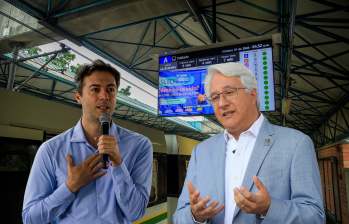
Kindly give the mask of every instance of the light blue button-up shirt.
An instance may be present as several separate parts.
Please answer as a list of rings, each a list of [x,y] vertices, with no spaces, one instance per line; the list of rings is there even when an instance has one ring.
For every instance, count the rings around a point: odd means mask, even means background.
[[[65,154],[69,154],[72,158],[75,166],[83,162],[94,153],[99,152],[87,142],[82,128],[81,119],[76,126],[42,144],[37,153],[28,180],[24,198],[22,216],[24,224],[33,224],[50,223],[54,224],[61,223],[70,224],[81,223],[85,224],[92,223],[130,223],[135,221],[142,217],[148,204],[149,199],[152,175],[152,168],[153,152],[152,145],[149,139],[141,135],[123,128],[119,127],[112,123],[110,130],[110,134],[116,137],[119,149],[123,162],[117,167],[109,166],[105,175],[94,180],[82,187],[74,194],[68,189],[65,183],[68,180],[67,161]],[[104,171],[102,168],[97,172]]]

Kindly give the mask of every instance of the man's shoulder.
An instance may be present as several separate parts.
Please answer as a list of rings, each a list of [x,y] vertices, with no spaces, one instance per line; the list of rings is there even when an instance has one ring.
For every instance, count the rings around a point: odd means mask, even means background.
[[[219,143],[219,141],[223,141],[224,139],[223,134],[224,136],[224,132],[220,132],[222,133],[219,133],[201,142],[197,145],[197,149],[204,150],[202,149],[207,149],[207,150],[211,149]]]
[[[119,136],[122,142],[123,141],[130,141],[128,140],[135,141],[148,141],[150,142],[149,138],[145,136],[135,132],[119,126],[115,126],[117,127],[117,131]]]
[[[52,138],[46,141],[41,145],[46,146],[50,146],[50,147],[59,145],[63,142],[65,142],[70,141],[70,140],[72,136],[74,131],[74,127],[71,128],[60,134],[55,136]]]
[[[286,127],[270,124],[274,130],[275,136],[278,138],[295,138],[299,139],[304,137],[308,137],[307,135],[300,131],[292,128]]]

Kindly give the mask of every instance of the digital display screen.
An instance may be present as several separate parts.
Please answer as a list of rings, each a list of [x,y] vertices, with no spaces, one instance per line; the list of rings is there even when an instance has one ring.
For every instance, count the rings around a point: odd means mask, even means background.
[[[275,111],[274,79],[273,68],[272,40],[266,40],[216,48],[196,51],[173,55],[169,52],[161,53],[159,59],[159,80],[158,103],[158,116],[179,116],[208,115],[215,114],[212,105],[205,98],[204,81],[207,74],[207,67],[211,65],[232,62],[236,62],[242,64],[252,71],[257,80],[260,103],[260,111]]]

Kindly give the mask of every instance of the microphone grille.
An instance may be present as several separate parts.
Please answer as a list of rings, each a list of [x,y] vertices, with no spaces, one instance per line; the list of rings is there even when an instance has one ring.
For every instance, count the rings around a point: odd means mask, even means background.
[[[109,123],[111,122],[111,116],[109,114],[105,113],[104,113],[100,115],[99,120],[101,124],[106,122]]]

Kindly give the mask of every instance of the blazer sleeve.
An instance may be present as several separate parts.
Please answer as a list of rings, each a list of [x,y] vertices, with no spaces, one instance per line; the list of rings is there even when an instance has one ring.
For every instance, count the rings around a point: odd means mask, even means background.
[[[300,140],[296,148],[292,161],[290,176],[291,188],[291,194],[290,196],[291,200],[283,200],[272,197],[270,206],[267,214],[262,222],[264,224],[280,223],[287,224],[325,224],[325,215],[324,210],[320,174],[314,148],[311,139],[305,134]]]
[[[195,146],[192,152],[190,161],[188,167],[187,174],[181,194],[178,201],[177,209],[174,215],[173,216],[173,220],[175,224],[195,224],[195,223],[192,217],[190,202],[189,197],[189,192],[187,187],[186,184],[188,181],[192,183],[197,191],[197,181],[196,177],[197,169],[196,150],[197,146]]]

